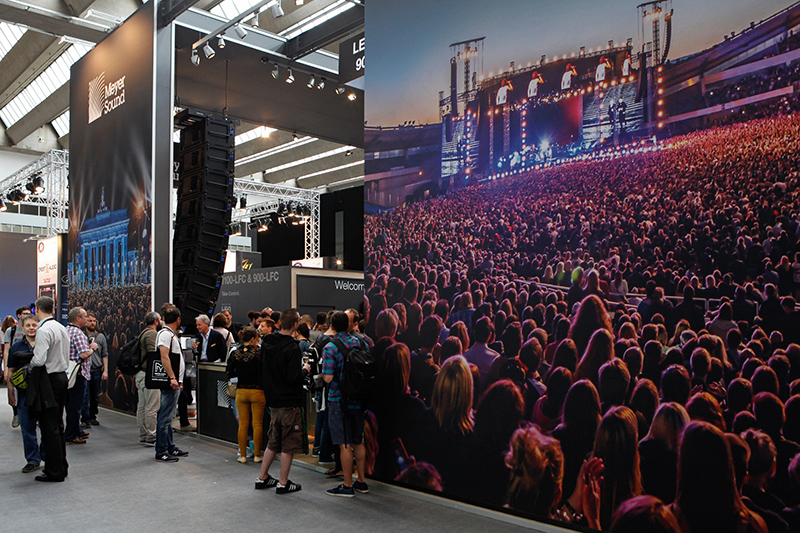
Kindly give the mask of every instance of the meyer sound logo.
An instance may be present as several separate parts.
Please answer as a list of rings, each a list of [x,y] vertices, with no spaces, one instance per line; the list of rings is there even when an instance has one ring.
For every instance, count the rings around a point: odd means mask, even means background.
[[[105,82],[105,71],[97,77],[90,81],[88,85],[88,123],[91,123],[125,103],[125,75],[114,82],[107,84]]]

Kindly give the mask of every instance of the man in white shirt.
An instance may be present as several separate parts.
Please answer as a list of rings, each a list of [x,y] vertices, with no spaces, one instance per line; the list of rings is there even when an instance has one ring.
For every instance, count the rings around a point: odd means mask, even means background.
[[[185,367],[181,349],[176,332],[180,326],[181,318],[180,310],[174,306],[168,306],[163,313],[164,327],[159,331],[156,343],[164,370],[169,378],[169,388],[161,389],[161,402],[157,422],[155,460],[162,462],[176,462],[179,457],[188,455],[188,452],[181,451],[173,442],[173,434],[172,421],[175,415],[177,401],[184,375]],[[173,360],[178,359],[180,368],[175,369],[171,363],[171,353]]]
[[[42,440],[42,446],[46,460],[42,475],[34,477],[36,481],[51,482],[62,482],[68,476],[68,464],[66,460],[66,449],[64,437],[64,408],[67,397],[67,378],[66,374],[69,358],[69,337],[65,327],[53,318],[55,301],[49,297],[40,297],[35,304],[36,316],[39,321],[31,365],[34,370],[38,367],[45,367],[55,400],[54,405],[41,402],[43,408],[38,412]],[[42,375],[39,379],[44,380],[46,376]]]

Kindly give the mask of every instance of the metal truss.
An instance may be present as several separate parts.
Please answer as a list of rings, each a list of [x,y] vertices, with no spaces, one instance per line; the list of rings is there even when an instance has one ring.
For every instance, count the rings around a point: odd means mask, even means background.
[[[246,195],[248,204],[245,209],[235,210],[232,218],[232,222],[250,221],[254,218],[277,211],[281,203],[293,202],[298,206],[307,206],[311,213],[305,224],[305,259],[320,258],[320,193],[312,190],[300,189],[241,179],[234,179],[234,194],[237,198]]]
[[[43,177],[45,190],[39,194],[30,193],[26,199],[18,202],[23,205],[45,206],[47,211],[46,237],[62,233],[67,233],[69,229],[68,212],[69,191],[68,186],[69,162],[69,152],[64,150],[51,150],[35,161],[27,165],[15,173],[0,181],[0,195],[5,199],[8,193],[17,189],[27,191],[26,186],[34,176],[39,176]]]

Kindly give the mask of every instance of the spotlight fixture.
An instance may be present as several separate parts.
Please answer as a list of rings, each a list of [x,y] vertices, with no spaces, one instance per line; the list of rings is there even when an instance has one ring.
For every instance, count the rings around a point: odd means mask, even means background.
[[[354,92],[350,92],[347,96],[348,100],[353,101],[355,101],[357,98],[356,94]]]
[[[5,211],[7,211],[7,206],[2,198],[0,198],[0,212]]]
[[[199,66],[200,62],[200,58],[199,55],[198,50],[194,49],[192,52],[191,57],[191,61],[195,66]]]
[[[250,22],[250,25],[255,28],[258,28],[259,26],[259,22],[258,17],[259,13],[255,13],[253,17]]]
[[[234,27],[234,30],[237,35],[240,39],[244,39],[246,37],[247,33],[246,29],[240,24],[236,24]]]
[[[247,204],[247,197],[246,195],[242,195],[239,199],[239,206],[241,209],[245,209]]]
[[[276,79],[279,77],[279,67],[276,63],[272,71],[272,77]]]
[[[269,138],[271,130],[265,126],[262,126],[261,137],[262,138],[267,139],[265,138]]]
[[[215,52],[208,42],[207,41],[203,48],[203,50],[204,54],[207,59],[211,59],[215,56]]]
[[[284,16],[284,12],[281,5],[281,0],[278,0],[278,2],[272,5],[272,13],[274,17],[276,19]]]
[[[27,196],[24,192],[18,189],[8,192],[7,198],[11,201],[13,205],[19,205],[21,201],[26,200]]]
[[[322,90],[324,88],[326,80],[324,77],[321,77],[319,83],[317,84],[317,88],[318,90]]]
[[[344,93],[345,91],[345,87],[340,85],[335,89],[335,93],[338,95],[340,95]]]
[[[220,49],[224,49],[226,45],[225,41],[224,40],[223,35],[220,35],[218,38],[218,46]]]
[[[313,89],[316,84],[316,80],[314,75],[311,75],[308,82],[307,81],[307,86],[309,89]]]
[[[345,156],[351,156],[352,154],[352,150],[348,150],[345,152]]]
[[[45,190],[43,178],[39,175],[35,175],[31,180],[26,186],[29,191],[34,194],[41,194]]]
[[[293,132],[292,135],[292,141],[297,141],[298,139],[298,137],[297,132]]]
[[[288,76],[286,80],[285,79],[286,83],[293,83],[295,80],[291,68],[288,68]]]

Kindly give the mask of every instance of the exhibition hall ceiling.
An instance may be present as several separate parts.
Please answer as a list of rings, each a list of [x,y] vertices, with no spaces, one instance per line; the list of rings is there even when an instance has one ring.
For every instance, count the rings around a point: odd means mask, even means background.
[[[314,52],[330,60],[321,70],[301,57],[296,61],[275,61],[283,58],[281,49],[272,50],[261,48],[258,39],[269,39],[278,44],[319,33],[320,25],[338,16],[353,16],[355,8],[363,11],[363,4],[353,0],[281,0],[282,16],[277,17],[269,4],[256,18],[249,17],[241,23],[250,33],[250,39],[239,39],[231,29],[226,35],[227,47],[220,50],[216,37],[210,42],[218,56],[212,60],[200,53],[200,65],[191,64],[191,46],[201,33],[187,29],[179,17],[176,34],[176,105],[223,112],[227,85],[228,114],[242,121],[237,128],[236,176],[299,187],[331,190],[363,184],[363,91],[350,88],[337,94],[337,75],[329,69],[336,63],[340,41],[354,33],[350,30]],[[139,0],[0,0],[0,147],[34,154],[69,146],[69,68],[141,5]],[[257,0],[199,0],[184,17],[191,21],[204,17],[216,27],[257,5]],[[302,67],[294,70],[295,84],[285,83],[291,63]],[[316,74],[313,88],[307,88],[312,74]],[[278,79],[271,72],[280,63]],[[319,89],[321,77],[326,77],[326,85]]]

